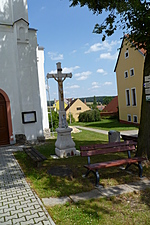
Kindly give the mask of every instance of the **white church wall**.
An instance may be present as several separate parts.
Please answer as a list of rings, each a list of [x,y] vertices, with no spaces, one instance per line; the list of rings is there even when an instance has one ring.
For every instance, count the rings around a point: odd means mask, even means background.
[[[37,58],[38,70],[39,86],[40,92],[41,104],[42,114],[43,130],[48,129],[49,129],[48,113],[47,106],[46,89],[45,81],[44,66],[44,49],[45,48],[37,46]]]
[[[42,71],[38,77],[37,54],[37,37],[36,30],[28,28],[28,21],[27,4],[26,0],[0,0],[0,66],[1,70],[0,71],[0,87],[7,95],[10,101],[11,115],[11,119],[14,141],[16,134],[24,134],[28,140],[36,139],[39,137],[43,138],[43,129],[48,127],[47,111],[44,115],[45,108],[47,103],[42,95],[46,95],[42,90],[44,86],[43,82],[41,87],[39,84],[43,80],[44,68],[42,68],[44,62],[42,53],[40,56],[40,71]],[[23,123],[22,116],[22,112],[31,112],[36,111],[36,121],[32,123]],[[8,9],[4,8],[9,5]],[[15,22],[18,18],[19,20]]]
[[[12,8],[12,0],[0,0],[0,23],[3,24],[11,24],[13,23]]]
[[[20,113],[21,109],[20,106],[18,82],[16,75],[17,73],[16,63],[17,53],[16,55],[17,50],[16,37],[12,27],[3,28],[1,29],[0,27],[0,66],[1,70],[0,77],[1,82],[0,83],[0,87],[8,96],[10,100],[11,109],[12,123],[14,134],[15,134],[17,130],[18,133],[22,133],[24,132],[23,125],[17,121],[20,121],[21,117]]]
[[[20,74],[20,76],[18,77],[21,89],[20,90],[21,98],[22,110],[23,112],[30,111],[36,111],[36,115],[37,119],[36,123],[30,124],[24,124],[25,132],[27,139],[35,139],[40,136],[43,136],[42,119],[41,121],[42,115],[41,116],[40,98],[39,83],[38,78],[37,63],[36,46],[37,48],[36,35],[36,31],[34,30],[29,30],[28,36],[29,38],[29,44],[28,44],[21,42],[18,43],[18,51],[19,65],[21,69]]]
[[[13,8],[13,13],[14,11],[13,16],[13,22],[14,22],[20,19],[21,18],[28,22],[28,13],[27,0],[18,0],[20,1],[16,0],[12,0]]]

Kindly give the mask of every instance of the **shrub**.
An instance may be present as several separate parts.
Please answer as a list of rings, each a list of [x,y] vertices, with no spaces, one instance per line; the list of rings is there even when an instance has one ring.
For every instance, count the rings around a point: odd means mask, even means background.
[[[48,114],[49,122],[49,126],[52,132],[52,124],[53,122],[53,131],[55,131],[55,129],[59,127],[59,114],[57,112],[53,111],[52,110],[50,115],[50,113]],[[52,123],[51,121],[51,113],[52,114]]]
[[[92,110],[89,110],[79,114],[79,122],[93,122],[100,121],[101,120],[100,116],[100,112],[96,109]]]

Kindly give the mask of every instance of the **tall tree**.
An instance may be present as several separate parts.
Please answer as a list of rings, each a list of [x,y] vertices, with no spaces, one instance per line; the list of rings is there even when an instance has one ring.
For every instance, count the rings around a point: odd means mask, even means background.
[[[107,11],[105,20],[100,24],[96,24],[93,31],[98,34],[102,34],[102,40],[104,41],[107,36],[111,36],[116,30],[121,28],[124,33],[128,34],[128,37],[131,42],[134,41],[136,48],[144,48],[146,51],[143,75],[143,85],[145,81],[145,77],[150,75],[150,0],[104,0],[106,1],[100,0],[69,0],[72,6],[80,5],[81,7],[86,6],[95,14],[101,14],[105,11]],[[138,137],[138,155],[142,155],[142,153],[147,153],[148,158],[150,158],[150,102],[146,101],[145,90],[143,86],[142,104],[141,109],[141,118]]]

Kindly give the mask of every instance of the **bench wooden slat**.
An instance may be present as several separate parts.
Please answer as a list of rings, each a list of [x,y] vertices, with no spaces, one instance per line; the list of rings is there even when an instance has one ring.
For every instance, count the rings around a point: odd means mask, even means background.
[[[40,163],[48,158],[46,158],[46,157],[42,155],[42,154],[32,147],[26,147],[28,148],[23,148],[24,152],[35,162],[36,162],[37,166],[40,166]]]
[[[147,160],[145,158],[141,157],[136,157],[132,158],[122,159],[110,161],[98,163],[96,163],[88,165],[84,165],[84,167],[90,170],[95,170],[103,168],[107,168],[115,166],[119,166],[125,164],[131,163],[142,162],[143,160]]]
[[[86,146],[80,146],[80,149],[81,151],[92,150],[100,148],[98,149],[112,148],[110,147],[124,146],[135,145],[138,143],[134,141],[129,140],[131,141],[127,140],[129,141],[119,142],[115,142],[104,144],[97,144]]]
[[[104,154],[114,153],[121,152],[129,151],[133,151],[135,150],[135,146],[133,145],[129,146],[121,146],[102,149],[91,150],[85,151],[81,151],[81,156],[90,156]]]

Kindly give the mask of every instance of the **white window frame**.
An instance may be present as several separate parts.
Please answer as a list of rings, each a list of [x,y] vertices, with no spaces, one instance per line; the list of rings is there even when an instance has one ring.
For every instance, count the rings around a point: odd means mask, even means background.
[[[138,119],[137,115],[133,115],[133,121],[134,123],[138,123]],[[137,121],[137,122],[134,121],[135,117]]]
[[[124,71],[124,77],[127,78],[128,78],[128,70]],[[127,77],[126,75],[127,73]]]
[[[136,88],[134,87],[132,88],[131,89],[131,96],[132,102],[132,106],[137,106],[137,101],[136,92]],[[133,90],[135,90],[135,98],[134,98],[133,94]],[[133,100],[135,99],[135,101]]]
[[[129,51],[130,50],[126,49],[125,54],[125,59],[129,58]],[[126,55],[127,53],[127,57]]]
[[[126,96],[126,106],[130,106],[130,90],[129,89],[125,89],[125,96]],[[129,91],[129,99],[128,99],[127,93]],[[129,100],[129,101],[128,101]]]
[[[127,114],[127,121],[130,122],[131,122],[131,114]],[[130,121],[129,119],[130,117]]]
[[[130,71],[130,75],[131,77],[135,75],[134,68],[131,68]],[[131,71],[133,71],[133,75],[132,76]]]

